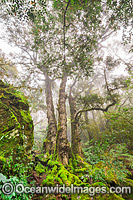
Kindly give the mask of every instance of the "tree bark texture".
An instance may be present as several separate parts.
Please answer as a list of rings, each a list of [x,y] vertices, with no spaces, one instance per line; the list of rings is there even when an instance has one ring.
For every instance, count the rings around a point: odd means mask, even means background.
[[[60,161],[64,164],[68,164],[69,156],[69,144],[67,138],[67,122],[66,105],[66,96],[65,91],[67,79],[67,75],[64,75],[64,76],[60,85],[59,97],[58,108],[59,117],[58,121],[57,142],[57,154],[59,158],[59,162]]]
[[[45,88],[46,98],[47,110],[48,126],[48,131],[46,139],[44,140],[43,147],[45,153],[48,152],[49,154],[53,154],[54,152],[54,151],[56,144],[57,125],[55,116],[54,112],[54,108],[52,95],[51,84],[51,80],[47,74],[45,73],[46,89]]]
[[[80,141],[79,128],[78,122],[79,121],[75,120],[75,115],[77,111],[76,110],[76,106],[75,99],[71,94],[70,92],[69,97],[70,112],[71,116],[71,145],[72,153],[76,156],[77,154],[81,156],[82,156],[81,139]]]

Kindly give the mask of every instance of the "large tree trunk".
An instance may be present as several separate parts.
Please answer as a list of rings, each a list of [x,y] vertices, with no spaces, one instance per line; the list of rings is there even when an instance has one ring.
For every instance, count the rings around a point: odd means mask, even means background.
[[[57,129],[57,125],[54,112],[54,108],[52,95],[51,84],[51,80],[47,74],[45,73],[46,89],[45,91],[46,95],[47,112],[48,124],[48,133],[46,138],[43,144],[43,146],[44,152],[48,152],[49,154],[53,154],[54,152],[54,151],[56,144],[56,139]]]
[[[67,138],[67,123],[66,106],[66,96],[65,91],[67,79],[67,75],[64,75],[64,76],[60,85],[59,96],[58,108],[59,118],[58,123],[57,140],[57,153],[59,160],[60,161],[64,164],[68,164],[69,156],[69,144]]]
[[[72,153],[76,156],[77,154],[81,156],[82,156],[81,139],[80,141],[79,128],[78,121],[75,120],[76,109],[75,98],[73,97],[72,96],[70,92],[69,97],[70,112],[71,116],[71,145]]]

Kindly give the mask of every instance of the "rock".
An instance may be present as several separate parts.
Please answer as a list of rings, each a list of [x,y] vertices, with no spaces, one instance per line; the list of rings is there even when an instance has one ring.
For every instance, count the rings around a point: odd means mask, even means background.
[[[28,102],[22,93],[16,90],[13,86],[6,84],[2,81],[0,79],[0,155],[4,156],[5,157],[9,156],[12,152],[14,152],[19,148],[23,147],[23,148],[25,152],[29,152],[31,149],[33,145],[34,138],[33,129],[33,123],[32,119],[30,115]]]

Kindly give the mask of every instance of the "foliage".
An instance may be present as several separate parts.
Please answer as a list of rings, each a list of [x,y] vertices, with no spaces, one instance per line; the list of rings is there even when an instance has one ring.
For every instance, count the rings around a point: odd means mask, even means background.
[[[108,27],[111,29],[116,29],[120,22],[128,24],[130,23],[131,9],[130,5],[131,1],[120,1],[119,3],[111,1],[107,1],[105,4],[98,0],[94,1],[82,1],[76,0],[63,2],[60,0],[55,0],[51,1],[51,5],[43,0],[35,1],[9,1],[8,4],[6,0],[1,2],[2,6],[6,5],[10,14],[17,15],[17,18],[23,18],[27,17],[32,22],[31,35],[34,41],[34,44],[32,43],[33,50],[39,54],[38,58],[41,60],[37,64],[39,69],[40,69],[44,72],[49,72],[50,75],[55,76],[61,77],[63,69],[63,47],[65,41],[66,57],[66,65],[65,69],[69,75],[77,74],[80,75],[80,74],[88,76],[92,71],[92,67],[94,60],[92,53],[97,46],[97,38],[102,38],[104,30],[106,34],[106,27]],[[62,38],[63,34],[62,23],[63,19],[62,16],[62,12],[66,13],[65,20],[66,18],[65,27],[65,40]],[[106,26],[101,22],[105,15],[107,19],[106,22]],[[80,33],[82,29],[84,29],[84,33]],[[47,41],[47,35],[49,35],[49,39]],[[119,7],[122,9],[120,11]]]
[[[94,168],[101,168],[96,170],[98,172],[93,174],[92,175],[92,180],[94,177],[94,180],[101,179],[101,181],[105,181],[109,182],[114,181],[115,183],[119,183],[119,184],[125,180],[127,173],[128,175],[128,170],[126,170],[126,166],[119,157],[122,156],[127,152],[127,150],[125,146],[126,145],[118,144],[110,146],[110,144],[106,141],[103,142],[105,143],[99,142],[95,142],[91,141],[86,144],[86,148],[84,148],[84,151],[87,161],[94,166]]]
[[[35,168],[36,171],[40,174],[45,172],[45,170],[42,164],[40,163],[39,162]]]
[[[12,151],[10,156],[6,159],[6,162],[4,159],[4,162],[1,162],[1,160],[0,161],[1,169],[2,173],[0,173],[0,188],[2,188],[3,184],[6,183],[11,183],[15,188],[16,184],[23,184],[24,187],[30,186],[27,180],[28,177],[30,172],[31,172],[33,164],[31,161],[31,158],[29,157],[25,154],[24,153],[22,148],[20,148],[17,153],[20,156],[16,157],[16,164],[14,161],[14,152]],[[31,194],[23,193],[18,194],[18,193],[14,191],[14,192],[8,195],[5,195],[1,190],[0,195],[0,197],[3,199],[7,200],[10,199],[15,199],[13,198],[20,200],[18,199],[26,200],[31,199]],[[24,155],[21,155],[22,154]],[[3,158],[2,160],[3,161]]]
[[[77,155],[77,157],[75,160],[74,158],[69,160],[69,164],[66,166],[63,165],[56,160],[55,160],[50,156],[45,157],[43,154],[36,157],[40,158],[40,162],[44,161],[44,166],[46,178],[42,181],[42,185],[45,186],[57,186],[57,184],[62,186],[71,186],[72,183],[74,186],[87,187],[104,187],[108,190],[108,186],[110,186],[113,182],[117,185],[121,186],[121,185],[125,184],[130,185],[126,182],[129,182],[131,186],[132,185],[131,180],[127,179],[126,178],[126,172],[128,173],[122,165],[122,163],[118,162],[117,157],[122,152],[121,147],[118,147],[118,149],[114,150],[116,154],[117,155],[112,157],[112,162],[111,164],[110,158],[107,154],[103,156],[101,154],[101,158],[100,162],[97,158],[97,164],[92,163],[91,165],[89,164],[83,159]],[[105,195],[106,195],[105,199],[124,199],[115,194],[105,194],[100,194],[101,199],[103,199]],[[79,193],[80,194],[71,194],[71,198],[75,200],[79,197],[81,199],[86,196],[86,200],[87,199],[91,198],[89,194],[85,194],[83,195]],[[44,195],[47,200],[47,198],[49,199],[53,197],[56,198],[56,195],[51,196],[49,195]],[[96,193],[93,193],[93,198],[96,199],[99,197]],[[60,197],[64,198],[63,196],[60,193]],[[105,145],[104,147],[104,151],[106,149]],[[65,196],[65,199],[67,199],[67,195]]]
[[[95,94],[89,94],[91,95],[86,95],[83,97],[80,96],[78,100],[79,105],[80,104],[83,104],[84,106],[84,108],[88,108],[91,107],[89,108],[94,107],[101,107],[102,106],[104,102],[102,101],[104,100],[103,97],[99,96],[101,95]]]
[[[104,139],[108,134],[108,142],[111,144],[121,143],[125,143],[126,144],[128,149],[130,150],[132,147],[132,137],[133,131],[132,133],[133,127],[133,108],[131,107],[125,107],[121,108],[118,108],[116,112],[111,113],[107,113],[106,116],[109,122],[108,121],[108,126],[106,130],[103,134]]]
[[[19,178],[16,176],[10,176],[10,178],[8,178],[4,175],[1,172],[0,174],[0,188],[1,189],[3,185],[3,184],[8,183],[12,184],[13,186],[13,187],[17,184],[23,184],[24,187],[30,186],[27,182],[27,177],[25,176],[24,175]],[[21,193],[19,194],[15,192],[12,193],[8,195],[5,194],[0,190],[0,196],[3,200],[8,200],[16,198],[14,199],[19,200],[27,200],[32,199],[31,196],[31,195],[25,193]]]

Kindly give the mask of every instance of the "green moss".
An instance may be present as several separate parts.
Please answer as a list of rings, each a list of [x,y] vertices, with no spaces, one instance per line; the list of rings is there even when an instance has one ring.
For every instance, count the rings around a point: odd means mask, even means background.
[[[79,200],[91,200],[92,198],[87,194],[81,194]]]
[[[28,101],[25,97],[23,93],[20,91],[14,90],[15,96],[21,99],[19,101],[24,103],[25,104],[29,105],[28,104]]]
[[[5,163],[6,163],[6,158],[1,156],[0,157],[0,162]]]
[[[61,185],[65,184],[67,186],[71,186],[69,185],[73,184],[77,186],[79,186],[83,183],[82,182],[79,178],[79,177],[70,172],[65,168],[63,164],[62,164],[56,160],[49,160],[47,164],[48,166],[51,170],[48,170],[47,168],[47,173],[48,173],[46,178],[47,179],[43,180],[42,184],[45,185],[50,185],[54,186],[57,182]],[[52,170],[51,168],[52,166]]]
[[[71,194],[71,200],[77,200],[77,194]],[[82,200],[83,200],[83,199],[82,198]]]
[[[55,183],[52,175],[49,174],[46,178],[46,179],[42,181],[42,185],[53,186],[55,185]]]
[[[46,162],[49,158],[49,154],[40,154],[35,157],[37,157],[42,161]]]
[[[108,190],[108,187],[106,186],[107,185],[101,182],[96,182],[92,184],[93,187],[97,187],[101,186],[102,187],[106,187]]]
[[[94,200],[125,200],[123,198],[118,195],[114,194],[108,194],[102,195],[104,194],[99,194],[100,195],[96,195],[94,198]]]
[[[47,164],[47,170],[45,166],[46,175],[47,175],[45,180],[43,180],[42,185],[47,186],[54,186],[58,184],[62,186],[65,184],[65,186],[70,186],[72,185],[82,187],[82,186],[91,187],[105,187],[108,193],[109,191],[109,184],[107,185],[106,181],[104,184],[104,180],[106,179],[105,174],[105,168],[101,169],[101,167],[100,163],[96,166],[89,165],[89,164],[85,162],[82,158],[77,156],[76,159],[74,156],[74,163],[72,159],[69,160],[69,165],[65,166],[56,160],[53,160],[51,155],[51,157],[47,157],[47,160],[50,159]],[[105,194],[99,193],[101,194],[93,194],[93,199],[96,200],[123,200],[123,199],[120,195],[112,194]],[[82,199],[87,200],[91,200],[91,196],[87,193],[88,194],[72,194],[71,197],[72,200]],[[89,175],[94,183],[89,184],[90,179],[81,179],[81,176],[84,176]],[[110,172],[110,170],[108,167],[109,172],[108,179],[108,184],[110,180],[114,180],[114,173],[113,176]],[[132,181],[129,180],[131,179],[126,179],[127,184],[130,184],[127,186],[132,186]],[[101,173],[100,175],[101,175],[103,179],[99,180],[99,173]],[[97,176],[97,179],[94,178]],[[74,168],[75,165],[75,170]]]
[[[60,165],[60,163],[56,160],[49,160],[48,163],[49,166]]]
[[[12,87],[14,86],[7,85],[0,81],[0,97],[1,95],[0,102],[0,137],[1,141],[0,146],[0,152],[4,155],[8,155],[12,154],[10,152],[15,150],[17,148],[17,144],[19,144],[19,146],[23,146],[24,145],[27,150],[30,150],[32,147],[34,137],[33,130],[33,123],[30,115],[28,103],[27,99],[24,96],[21,92],[17,91]],[[25,135],[26,137],[23,136]]]
[[[124,186],[128,186],[133,187],[133,180],[129,179],[126,178],[124,184]]]
[[[53,168],[52,172],[54,173],[52,174],[56,174],[57,172],[57,166],[56,164]]]
[[[36,171],[40,174],[45,172],[44,166],[39,162],[35,168]]]
[[[49,141],[46,137],[43,142],[44,143],[50,143],[50,139]]]
[[[22,116],[25,123],[30,123],[32,120],[31,116],[29,112],[30,111],[26,111],[21,109],[20,111],[21,115]]]
[[[49,200],[57,200],[56,196],[53,194],[48,194],[42,199]]]
[[[81,168],[79,169],[75,169],[75,172],[78,173],[82,172],[83,173],[87,171],[87,168]]]

